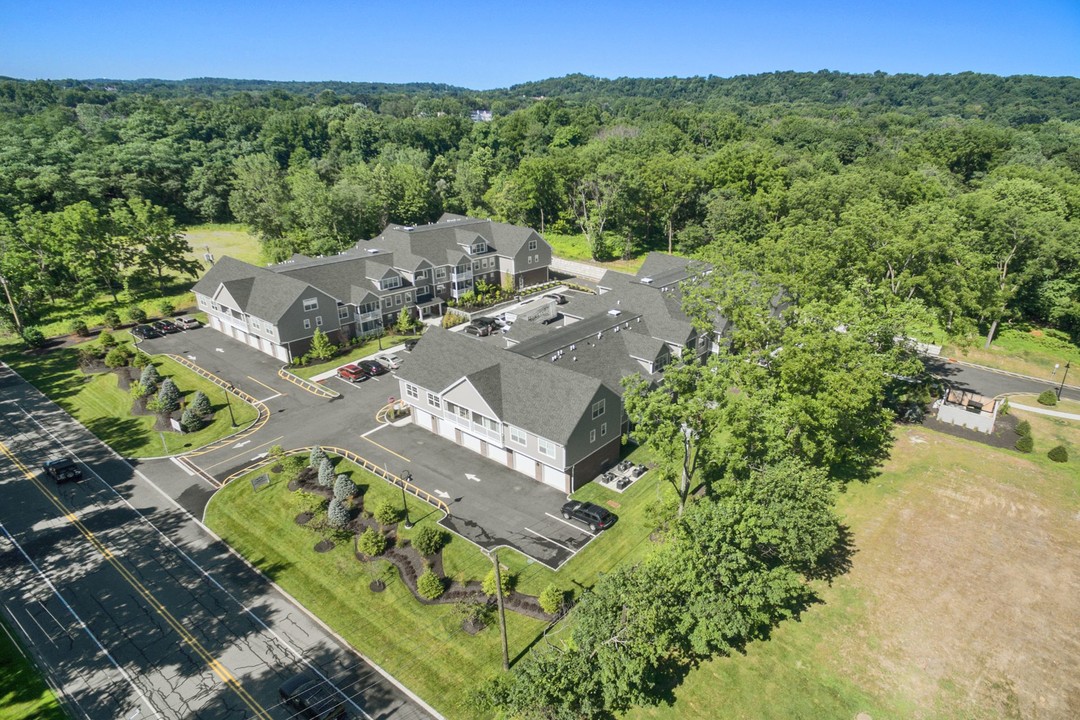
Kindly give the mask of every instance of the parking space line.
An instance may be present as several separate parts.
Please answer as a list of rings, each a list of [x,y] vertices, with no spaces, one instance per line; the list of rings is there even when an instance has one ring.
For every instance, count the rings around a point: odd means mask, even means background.
[[[407,462],[411,462],[410,459],[374,441],[367,437],[362,435],[361,438],[380,448],[385,451],[390,453],[395,456]]]
[[[560,517],[553,515],[549,513],[545,512],[545,515],[562,523],[578,531],[591,537],[596,537],[596,534],[591,532],[571,523]]]
[[[277,393],[277,394],[261,399],[257,402],[264,403],[282,396],[286,393]]]
[[[248,375],[247,377],[255,382],[260,385],[274,393],[278,393],[278,395],[284,394],[277,389],[262,382],[258,380],[252,376]]]
[[[542,534],[532,530],[530,528],[523,526],[526,531],[570,552],[572,556],[576,555],[577,551]]]

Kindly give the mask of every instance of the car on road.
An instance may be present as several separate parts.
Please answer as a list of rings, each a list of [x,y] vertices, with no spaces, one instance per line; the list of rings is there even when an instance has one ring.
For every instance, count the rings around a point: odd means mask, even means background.
[[[420,339],[412,339],[404,342],[404,350],[407,352],[411,352],[416,346]]]
[[[366,381],[369,377],[368,373],[355,365],[347,365],[337,369],[336,374],[339,378],[353,383]]]
[[[82,479],[83,475],[82,471],[75,462],[68,458],[56,458],[45,462],[42,467],[45,473],[54,480],[57,484],[69,481],[77,481]]]
[[[175,319],[175,324],[180,328],[184,330],[188,330],[201,327],[201,322],[195,318],[187,316],[182,316]]]
[[[171,334],[180,332],[181,329],[171,321],[166,319],[162,319],[151,323],[152,327],[164,334]]]
[[[473,320],[471,324],[478,326],[488,326],[492,331],[496,328],[501,326],[503,323],[496,318],[484,316],[486,317],[478,317]]]
[[[349,716],[344,707],[345,703],[343,699],[328,682],[315,678],[305,673],[301,673],[291,678],[280,686],[279,694],[284,704],[297,713],[292,717],[301,717],[310,720],[347,720]]]
[[[463,332],[480,337],[485,337],[491,334],[492,330],[492,326],[486,325],[478,325],[474,323],[471,323],[464,328]]]
[[[565,304],[569,301],[565,296],[558,293],[547,293],[543,297],[554,300],[557,305],[561,305]]]
[[[575,520],[586,524],[592,532],[597,532],[611,526],[617,520],[616,516],[605,509],[592,503],[579,501],[569,501],[562,506],[562,517],[567,520]]]
[[[160,338],[164,335],[153,327],[149,325],[137,325],[131,329],[130,333],[135,337],[145,340],[148,339]]]
[[[377,363],[378,362],[386,368],[390,370],[394,370],[399,368],[401,364],[401,359],[397,356],[393,354],[389,354],[387,355],[382,355],[376,358]]]
[[[385,374],[388,372],[387,368],[378,362],[373,360],[360,360],[355,365],[365,372],[370,376],[373,377]]]

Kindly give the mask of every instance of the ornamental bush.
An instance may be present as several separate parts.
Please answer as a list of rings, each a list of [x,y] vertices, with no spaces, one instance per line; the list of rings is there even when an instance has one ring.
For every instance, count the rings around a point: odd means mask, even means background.
[[[127,366],[130,356],[129,352],[122,347],[116,347],[109,351],[106,355],[103,363],[108,367],[113,369]]]
[[[484,593],[490,596],[495,596],[496,590],[495,572],[493,567],[482,581],[482,589]],[[512,590],[513,583],[512,576],[508,570],[504,570],[500,568],[500,572],[502,593],[504,597]]]
[[[175,312],[175,306],[170,300],[162,300],[158,306],[161,313],[164,318],[171,317]]]
[[[1039,394],[1036,401],[1045,406],[1055,406],[1057,403],[1057,396],[1053,390],[1048,389]]]
[[[36,327],[30,326],[23,329],[21,336],[24,343],[31,349],[42,347],[45,343],[45,337],[42,331]]]
[[[133,305],[127,309],[127,313],[132,322],[137,324],[146,322],[147,314],[139,305]]]
[[[358,550],[365,555],[372,557],[380,555],[387,549],[388,541],[385,535],[374,528],[368,527],[359,537],[357,543]]]
[[[538,599],[539,604],[542,610],[549,615],[553,615],[557,613],[561,610],[564,600],[564,591],[553,584],[549,584],[541,593]]]
[[[446,534],[441,529],[434,525],[426,524],[419,528],[412,540],[412,546],[423,556],[429,556],[435,554],[442,548],[446,541]]]
[[[318,482],[320,486],[329,488],[333,486],[334,482],[334,476],[333,467],[328,458],[324,457],[318,468]]]
[[[309,458],[309,467],[318,470],[323,460],[327,458],[326,454],[320,446],[315,446],[311,452]]]
[[[389,525],[395,523],[400,519],[401,509],[394,502],[384,499],[377,504],[373,511],[373,515],[378,522],[383,525]]]
[[[1033,439],[1031,435],[1022,435],[1017,441],[1015,445],[1015,449],[1023,453],[1030,453],[1033,451],[1034,445]]]
[[[89,329],[85,320],[81,319],[75,319],[71,324],[71,333],[81,337],[89,337]]]
[[[1015,430],[1018,435],[1025,436],[1031,436],[1031,427],[1030,422],[1026,420],[1021,420],[1017,425]]]
[[[103,330],[99,335],[98,342],[103,348],[112,348],[117,346],[118,342],[115,337],[111,332]]]
[[[193,408],[189,406],[182,414],[180,421],[181,428],[187,433],[191,433],[197,431],[202,427],[203,421],[201,417],[197,413],[193,412]]]
[[[435,575],[433,571],[429,567],[417,580],[417,592],[423,597],[429,600],[435,600],[443,594],[445,589],[442,579]]]
[[[334,498],[329,501],[327,516],[328,525],[336,529],[342,529],[347,525],[349,518],[349,514],[348,510],[340,500]]]
[[[141,369],[152,363],[150,356],[146,353],[137,349],[131,361],[133,367]]]
[[[112,329],[119,329],[122,325],[121,319],[118,313],[114,310],[109,310],[104,314],[103,319],[104,325]]]
[[[357,487],[346,474],[338,474],[334,482],[333,489],[334,498],[343,503],[357,495]]]
[[[180,405],[181,395],[177,387],[171,378],[165,378],[162,382],[157,396],[158,402],[162,413],[172,413],[179,409]]]
[[[1063,463],[1068,462],[1068,451],[1064,446],[1058,445],[1051,449],[1047,454],[1048,458],[1054,462]]]

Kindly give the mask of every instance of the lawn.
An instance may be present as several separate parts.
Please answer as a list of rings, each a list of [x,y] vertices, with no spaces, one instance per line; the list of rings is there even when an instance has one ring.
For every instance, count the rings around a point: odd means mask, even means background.
[[[1038,395],[1030,394],[1017,394],[1007,396],[1011,404],[1018,404],[1046,410],[1062,412],[1080,415],[1080,401],[1074,401],[1066,398],[1058,401],[1056,405],[1050,406],[1041,405],[1037,400]],[[1020,410],[1016,412],[1024,412]]]
[[[592,257],[583,234],[567,235],[548,233],[543,236],[552,247],[552,251],[554,255],[565,259],[588,263],[619,271],[630,273],[636,273],[644,261],[644,253],[627,260],[621,259],[616,259],[603,262],[594,261]]]
[[[0,691],[0,720],[61,720],[68,717],[59,703],[56,697],[44,681],[37,669],[14,639],[9,627],[0,620],[0,675],[3,679]]]
[[[1023,456],[914,427],[898,428],[895,450],[878,477],[843,493],[837,506],[853,537],[852,569],[829,584],[816,584],[821,602],[804,613],[798,621],[781,624],[767,641],[750,643],[744,655],[716,659],[695,668],[675,691],[676,705],[637,710],[626,715],[629,720],[691,718],[854,718],[863,712],[874,718],[922,718],[1079,717],[1080,709],[1080,597],[1077,592],[1077,569],[1080,565],[1080,472],[1075,458],[1065,465],[1054,464],[1041,453]],[[1080,429],[1052,419],[1031,417],[1035,436],[1080,445]]]
[[[294,523],[295,516],[311,505],[297,493],[289,493],[282,478],[271,472],[271,484],[255,493],[247,477],[237,479],[216,494],[207,508],[206,523],[220,536],[356,647],[451,719],[471,717],[467,703],[468,693],[481,679],[499,673],[501,653],[496,625],[470,637],[461,628],[461,617],[453,605],[424,606],[417,602],[386,562],[381,564],[388,589],[380,594],[367,589],[372,577],[370,568],[354,559],[350,541],[325,554],[315,554],[312,549],[321,536]],[[620,521],[556,573],[511,550],[500,550],[500,562],[517,576],[517,590],[536,595],[551,581],[567,591],[589,586],[600,572],[643,555],[650,550],[648,512],[659,491],[648,474],[623,495],[603,490],[620,501]],[[476,546],[454,535],[443,551],[445,574],[460,581],[483,579],[492,563]],[[383,498],[400,504],[400,490],[339,458],[335,470],[346,473],[365,490],[365,507],[372,508]],[[545,623],[508,612],[507,623],[512,662],[541,636]],[[428,505],[410,498],[409,515],[417,525],[410,531],[400,530],[404,537],[411,537],[423,524],[436,522],[441,515]],[[595,500],[611,499],[600,496],[598,487],[587,493]]]
[[[257,238],[248,232],[247,228],[241,224],[206,224],[189,227],[185,230],[184,235],[194,251],[188,256],[205,264],[204,254],[209,251],[216,260],[228,256],[256,265],[261,265],[265,262],[262,257],[262,249]]]
[[[1058,331],[1017,326],[1005,328],[1000,332],[989,350],[983,349],[982,340],[977,340],[970,346],[952,342],[943,346],[942,354],[947,357],[1045,379],[1061,380],[1066,363],[1072,362],[1069,384],[1080,384],[1080,349],[1065,334]],[[1053,374],[1054,364],[1060,365],[1057,375]]]
[[[384,348],[389,348],[411,339],[416,339],[420,335],[390,335],[379,339],[368,340],[356,346],[328,361],[301,366],[292,366],[288,370],[297,376],[307,379],[379,352]]]
[[[69,347],[49,351],[40,355],[9,353],[2,359],[25,379],[35,386],[116,451],[127,457],[150,457],[180,453],[205,445],[233,432],[223,389],[167,358],[155,357],[154,362],[163,377],[172,377],[185,399],[196,390],[201,390],[209,397],[215,416],[211,424],[195,433],[183,435],[172,432],[159,433],[153,430],[154,416],[135,416],[130,413],[132,401],[128,393],[119,388],[117,377],[111,372],[87,375],[78,369],[76,351]],[[258,414],[254,407],[233,396],[230,403],[238,426],[242,427],[254,421]],[[130,341],[130,336],[126,331],[116,333],[117,341]]]

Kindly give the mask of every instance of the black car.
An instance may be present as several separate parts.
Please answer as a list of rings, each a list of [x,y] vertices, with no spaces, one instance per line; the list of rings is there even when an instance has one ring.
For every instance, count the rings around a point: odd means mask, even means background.
[[[69,481],[77,481],[82,479],[83,473],[76,463],[69,458],[57,458],[45,462],[42,467],[45,473],[54,480],[57,484]]]
[[[388,372],[386,367],[374,360],[360,360],[355,365],[372,377],[385,374]]]
[[[133,336],[144,340],[148,339],[159,338],[163,336],[163,334],[153,327],[149,325],[138,325],[130,330]]]
[[[493,327],[488,325],[479,325],[475,323],[471,323],[464,328],[465,333],[481,337],[485,337],[491,334]]]
[[[346,720],[349,716],[344,708],[344,700],[330,685],[307,674],[300,674],[291,678],[280,686],[279,693],[285,705],[297,712],[296,716],[313,720]]]
[[[543,295],[546,298],[551,299],[555,301],[557,305],[562,305],[567,303],[568,299],[563,295],[556,293],[551,293]]]
[[[478,317],[473,320],[471,324],[481,327],[486,326],[493,330],[502,324],[496,318],[488,317]]]
[[[577,501],[569,501],[562,506],[562,517],[568,520],[573,519],[585,523],[593,533],[610,527],[616,520],[616,516],[605,509],[592,503]]]
[[[406,352],[410,352],[414,349],[417,344],[419,340],[417,339],[412,339],[404,342],[404,349]]]
[[[180,328],[170,320],[162,319],[151,324],[153,328],[164,334],[180,333]]]

